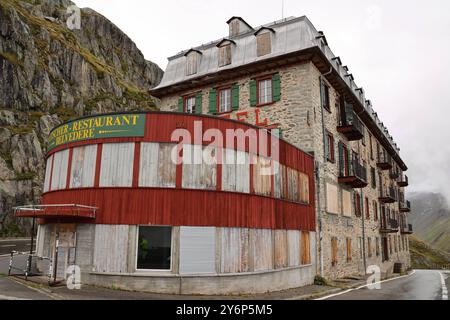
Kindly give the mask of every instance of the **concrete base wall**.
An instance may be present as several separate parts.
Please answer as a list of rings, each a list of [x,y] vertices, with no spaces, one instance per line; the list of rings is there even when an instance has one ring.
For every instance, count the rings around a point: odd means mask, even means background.
[[[264,293],[274,291],[279,291],[303,286],[313,284],[315,273],[315,265],[304,266],[267,272],[220,275],[202,275],[182,276],[176,275],[160,276],[140,274],[118,274],[92,273],[83,275],[83,283],[88,284],[106,287],[114,287],[126,290],[132,290],[145,292],[171,294],[194,295],[231,295]]]

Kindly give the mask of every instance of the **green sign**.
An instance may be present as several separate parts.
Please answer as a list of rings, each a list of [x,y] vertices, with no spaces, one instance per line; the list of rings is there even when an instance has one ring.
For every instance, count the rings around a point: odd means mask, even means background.
[[[79,119],[60,126],[56,128],[50,133],[48,143],[48,150],[51,150],[62,145],[69,143],[94,139],[125,137],[144,137],[145,125],[146,114],[117,114],[115,115],[103,115]]]

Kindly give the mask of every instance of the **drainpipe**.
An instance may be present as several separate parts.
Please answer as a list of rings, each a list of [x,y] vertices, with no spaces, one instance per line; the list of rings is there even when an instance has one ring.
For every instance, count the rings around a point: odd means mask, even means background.
[[[362,224],[362,241],[363,259],[364,273],[366,276],[367,266],[366,256],[365,239],[365,221],[364,202],[364,195],[362,187],[360,190],[361,202],[362,212],[361,210]]]
[[[322,215],[320,193],[320,186],[321,188],[320,179],[320,162],[317,162],[316,167],[316,176],[317,190],[318,218],[319,236],[320,274],[323,278],[324,273],[323,252],[323,236],[322,219]],[[326,152],[325,148],[326,144],[326,138],[327,140],[326,133],[324,116],[323,95],[323,82],[324,77],[332,73],[333,69],[331,66],[329,72],[320,75],[320,99],[321,103],[320,107],[321,111],[321,120],[323,143],[323,154],[324,166],[327,161],[326,156]]]

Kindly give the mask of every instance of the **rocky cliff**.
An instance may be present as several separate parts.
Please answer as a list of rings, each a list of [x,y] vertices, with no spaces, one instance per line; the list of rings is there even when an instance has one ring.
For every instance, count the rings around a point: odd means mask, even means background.
[[[126,35],[107,19],[91,9],[81,9],[81,28],[72,30],[67,27],[67,21],[73,13],[66,11],[73,3],[67,0],[0,0],[0,236],[19,232],[23,225],[15,223],[10,210],[14,206],[39,202],[44,172],[45,141],[51,128],[60,123],[74,117],[99,113],[123,110],[150,110],[156,108],[157,101],[148,95],[148,89],[158,84],[162,77],[163,71],[155,64],[146,60],[133,42]]]

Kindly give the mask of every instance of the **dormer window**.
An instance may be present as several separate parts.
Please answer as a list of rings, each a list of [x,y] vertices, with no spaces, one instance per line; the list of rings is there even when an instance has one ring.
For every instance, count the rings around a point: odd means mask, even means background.
[[[230,65],[232,61],[232,47],[235,43],[234,41],[226,39],[223,39],[222,41],[217,44],[218,50],[218,66],[221,67],[228,65]]]
[[[233,17],[226,22],[229,26],[229,35],[230,37],[234,37],[246,32],[253,30],[253,28],[244,20],[240,17]]]
[[[185,54],[186,60],[186,76],[189,76],[197,73],[198,65],[200,58],[200,57],[202,53],[200,51],[191,49]]]
[[[266,55],[271,53],[272,51],[272,36],[275,32],[272,28],[263,27],[256,31],[255,33],[257,45],[257,55],[258,57]]]

